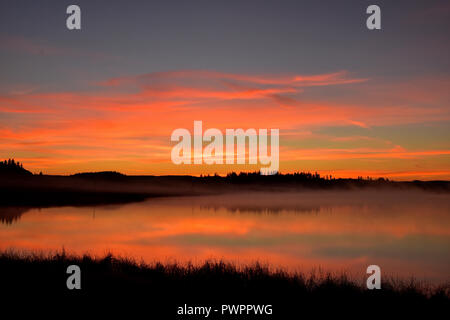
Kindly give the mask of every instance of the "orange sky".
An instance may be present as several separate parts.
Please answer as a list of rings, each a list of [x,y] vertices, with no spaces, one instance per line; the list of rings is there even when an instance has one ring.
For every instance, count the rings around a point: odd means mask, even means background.
[[[286,74],[259,75],[222,73],[213,71],[185,70],[154,73],[110,79],[92,85],[91,92],[23,92],[11,91],[0,96],[0,111],[9,116],[1,121],[0,134],[1,158],[14,157],[32,171],[53,174],[67,174],[84,171],[114,170],[129,174],[224,174],[231,171],[258,170],[259,166],[191,165],[175,165],[170,162],[170,150],[176,144],[170,141],[171,132],[178,128],[185,128],[192,132],[194,119],[203,121],[203,130],[216,127],[224,132],[228,128],[280,129],[280,172],[315,171],[340,177],[383,176],[398,180],[419,179],[450,179],[450,152],[447,126],[450,116],[448,104],[448,79],[413,79],[406,84],[402,83],[385,84],[353,75],[346,71],[312,75]],[[336,99],[325,94],[331,90],[337,90],[342,95]],[[438,135],[443,129],[446,135]]]
[[[231,171],[260,170],[260,165],[174,165],[171,161],[171,134],[177,128],[187,128],[192,134],[194,121],[202,121],[204,129],[280,129],[280,172],[309,171],[341,177],[381,176],[396,180],[421,180],[450,179],[450,71],[448,61],[450,49],[448,38],[450,6],[447,0],[410,0],[406,6],[391,0],[381,4],[383,14],[381,30],[369,30],[365,23],[367,4],[356,0],[338,4],[334,1],[259,1],[257,5],[240,1],[186,3],[180,0],[175,3],[140,1],[136,3],[80,0],[78,4],[83,12],[81,30],[68,30],[65,23],[66,9],[63,3],[43,6],[39,1],[17,1],[0,4],[2,14],[0,40],[0,159],[14,158],[34,173],[69,174],[85,171],[115,170],[128,174],[164,175],[169,174],[225,174]]]

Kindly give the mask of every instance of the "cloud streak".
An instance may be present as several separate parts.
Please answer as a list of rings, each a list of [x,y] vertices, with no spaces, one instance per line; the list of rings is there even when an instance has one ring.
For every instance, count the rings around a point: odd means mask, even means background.
[[[281,169],[302,170],[288,165],[288,161],[327,161],[330,170],[336,168],[335,161],[347,160],[350,166],[363,159],[376,159],[384,162],[384,172],[391,167],[393,160],[430,159],[426,162],[434,164],[439,172],[445,172],[449,167],[442,164],[442,157],[448,157],[450,153],[445,146],[445,138],[439,143],[445,147],[427,148],[426,144],[419,150],[408,150],[394,141],[382,148],[370,146],[361,149],[360,142],[375,143],[373,139],[350,136],[338,137],[328,136],[317,142],[316,148],[307,148],[302,143],[312,143],[317,136],[314,132],[323,127],[352,127],[363,131],[382,126],[399,126],[408,124],[450,121],[449,105],[409,104],[409,97],[402,100],[401,95],[408,95],[407,90],[398,90],[395,98],[406,102],[395,105],[381,103],[377,105],[354,102],[316,100],[307,94],[312,88],[331,87],[351,89],[355,95],[364,95],[369,80],[351,76],[349,72],[345,71],[314,75],[254,75],[225,73],[212,71],[182,70],[107,79],[96,86],[92,92],[11,92],[0,95],[0,156],[4,158],[15,157],[22,161],[29,162],[37,169],[55,167],[55,173],[67,172],[68,168],[78,171],[100,169],[101,164],[110,163],[117,170],[128,172],[147,169],[149,173],[178,173],[186,168],[174,167],[170,162],[170,133],[177,128],[186,128],[192,131],[193,120],[202,120],[206,128],[217,128],[221,130],[228,128],[279,128],[281,133]],[[214,168],[218,173],[230,169]],[[136,168],[136,163],[145,164],[143,168]],[[67,162],[74,165],[67,168]],[[400,89],[406,88],[402,83]]]

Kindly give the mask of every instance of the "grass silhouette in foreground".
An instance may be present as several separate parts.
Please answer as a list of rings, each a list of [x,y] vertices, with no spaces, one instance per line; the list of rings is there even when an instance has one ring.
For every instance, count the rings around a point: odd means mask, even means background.
[[[411,312],[444,309],[450,307],[450,283],[436,287],[426,286],[413,281],[405,282],[384,279],[381,290],[367,290],[365,284],[352,280],[344,274],[334,275],[326,273],[292,274],[282,271],[272,271],[266,266],[257,263],[240,267],[221,261],[205,262],[200,266],[156,263],[147,264],[126,258],[118,258],[110,254],[100,258],[87,255],[79,256],[67,254],[63,252],[48,255],[7,251],[0,253],[0,281],[3,290],[11,295],[15,294],[32,293],[34,298],[63,302],[74,300],[84,302],[117,299],[123,303],[133,303],[135,308],[139,308],[139,301],[145,301],[147,307],[152,306],[154,312],[164,315],[173,314],[177,306],[190,303],[205,304],[272,304],[278,315],[290,316],[296,312],[305,311],[330,312],[334,309],[320,309],[324,307],[331,308],[347,307],[350,313],[367,308],[378,306],[393,308],[398,311]],[[73,263],[81,268],[82,290],[67,290],[66,285],[66,268]],[[302,305],[303,311],[297,308]]]

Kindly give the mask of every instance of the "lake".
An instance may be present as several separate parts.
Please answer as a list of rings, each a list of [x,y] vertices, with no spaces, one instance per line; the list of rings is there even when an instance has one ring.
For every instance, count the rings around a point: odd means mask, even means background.
[[[431,283],[450,281],[450,195],[411,191],[325,191],[286,193],[253,193],[190,197],[154,198],[141,202],[122,205],[106,205],[91,207],[16,208],[0,208],[0,249],[54,251],[64,249],[69,252],[102,255],[108,252],[150,262],[159,261],[200,263],[207,259],[223,259],[241,265],[259,261],[273,268],[307,272],[320,269],[333,272],[345,271],[356,277],[364,277],[367,266],[373,264],[380,266],[383,275],[407,279],[411,277]]]

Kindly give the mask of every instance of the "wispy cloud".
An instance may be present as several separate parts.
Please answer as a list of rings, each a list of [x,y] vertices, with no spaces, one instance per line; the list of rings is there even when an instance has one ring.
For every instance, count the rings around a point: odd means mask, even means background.
[[[170,98],[221,99],[225,100],[244,99],[270,98],[281,104],[291,104],[297,101],[288,95],[294,95],[302,92],[304,87],[340,85],[364,82],[369,79],[350,77],[349,73],[345,71],[315,75],[255,75],[237,74],[197,70],[185,70],[181,71],[159,72],[134,76],[115,78],[99,83],[102,86],[118,88],[139,88],[146,95],[152,97]]]
[[[426,148],[409,150],[394,141],[352,135],[345,137],[322,136],[318,141],[315,130],[325,127],[351,127],[368,133],[381,126],[397,126],[406,124],[450,120],[450,111],[447,105],[429,105],[423,95],[423,104],[409,104],[409,93],[401,83],[397,93],[394,86],[389,89],[401,103],[397,105],[377,105],[354,102],[318,101],[304,95],[312,88],[335,86],[353,88],[355,95],[365,95],[367,87],[367,80],[356,77],[345,71],[316,75],[253,75],[190,70],[154,73],[109,79],[102,82],[90,92],[37,92],[33,91],[11,92],[0,95],[0,137],[1,157],[20,157],[20,161],[28,159],[37,168],[54,166],[57,173],[63,170],[93,170],[106,163],[117,164],[117,170],[127,172],[146,169],[156,173],[176,173],[170,162],[170,133],[177,128],[187,128],[191,130],[194,120],[203,120],[205,128],[279,128],[281,133],[281,169],[286,161],[316,161],[327,162],[330,168],[336,168],[334,162],[344,160],[357,167],[360,160],[383,160],[388,168],[390,161],[407,161],[427,158],[444,172],[442,157],[448,157],[450,152],[444,148]],[[317,143],[315,148],[307,148],[303,143]],[[285,166],[286,170],[302,169]],[[142,168],[136,168],[136,163],[144,164]],[[367,147],[360,145],[370,143]]]

